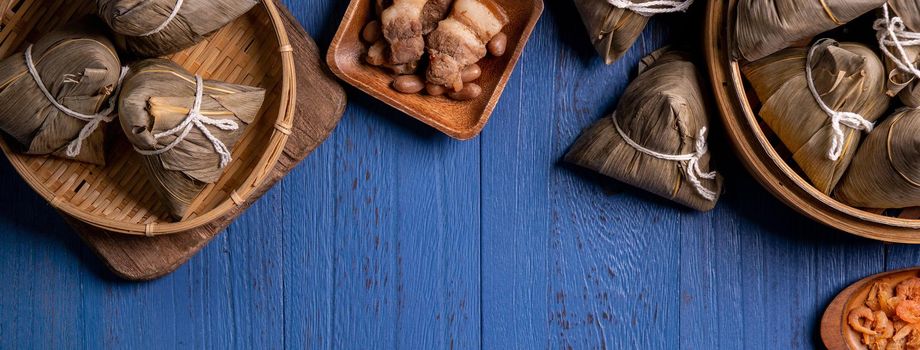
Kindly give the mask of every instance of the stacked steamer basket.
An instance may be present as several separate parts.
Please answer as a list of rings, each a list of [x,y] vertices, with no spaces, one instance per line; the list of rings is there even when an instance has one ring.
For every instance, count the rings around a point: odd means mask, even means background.
[[[738,0],[711,0],[709,4],[705,31],[706,53],[716,99],[728,133],[738,154],[750,172],[772,193],[787,204],[801,213],[819,222],[856,235],[888,242],[920,244],[920,208],[911,208],[896,210],[881,210],[857,208],[841,203],[815,188],[793,165],[793,160],[785,154],[783,146],[763,124],[757,114],[757,105],[760,103],[747,87],[741,71],[739,62],[733,58],[734,37],[732,29]]]
[[[267,92],[264,106],[233,152],[233,161],[218,182],[209,186],[194,200],[189,214],[179,222],[171,218],[144,174],[143,163],[123,136],[111,137],[106,166],[100,167],[51,157],[26,155],[14,152],[6,140],[0,140],[0,147],[26,182],[56,209],[79,221],[106,231],[135,235],[157,236],[184,232],[200,227],[220,218],[258,194],[258,189],[271,174],[283,152],[294,124],[294,106],[297,92],[292,49],[277,5],[272,0],[264,0],[261,5],[225,27],[200,44],[169,57],[184,68],[205,78],[264,88]],[[95,0],[14,0],[0,2],[0,8],[4,9],[3,26],[0,30],[0,56],[8,57],[51,30],[73,19],[92,13],[95,9]]]

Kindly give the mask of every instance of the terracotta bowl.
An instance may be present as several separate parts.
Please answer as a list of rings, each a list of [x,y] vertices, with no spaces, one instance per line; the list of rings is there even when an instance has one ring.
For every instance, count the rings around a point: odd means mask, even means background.
[[[874,283],[884,281],[895,287],[901,281],[920,276],[920,269],[910,268],[882,273],[867,277],[851,285],[839,293],[827,308],[822,318],[820,330],[822,341],[829,350],[860,350],[868,348],[860,340],[860,334],[852,329],[848,324],[847,319],[851,311],[864,304]]]

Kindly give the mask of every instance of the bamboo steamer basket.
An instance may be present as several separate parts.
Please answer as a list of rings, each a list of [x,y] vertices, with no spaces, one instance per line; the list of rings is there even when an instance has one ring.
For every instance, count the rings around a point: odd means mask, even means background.
[[[51,157],[17,154],[5,138],[0,140],[0,147],[14,168],[33,189],[56,209],[80,221],[103,230],[130,235],[158,236],[184,232],[200,227],[222,217],[234,208],[245,203],[269,176],[282,154],[292,129],[297,91],[292,50],[284,24],[276,4],[270,0],[263,0],[262,4],[194,47],[168,57],[188,70],[205,78],[261,87],[268,91],[262,111],[233,151],[233,161],[218,182],[207,187],[195,200],[187,217],[177,223],[171,219],[157,194],[148,181],[139,155],[134,152],[117,125],[111,125],[106,148],[107,166],[101,167]],[[96,0],[0,0],[3,24],[0,28],[0,57],[7,57],[20,51],[26,43],[33,42],[43,34],[71,20],[94,12]]]
[[[726,130],[739,157],[753,176],[771,193],[794,209],[812,219],[829,226],[858,236],[886,242],[920,244],[920,208],[911,208],[900,210],[890,210],[855,208],[837,201],[813,187],[793,166],[794,162],[783,154],[783,146],[761,123],[754,106],[758,103],[755,96],[747,90],[739,63],[732,57],[734,13],[738,0],[709,0],[705,28],[705,52],[717,104],[720,110]]]

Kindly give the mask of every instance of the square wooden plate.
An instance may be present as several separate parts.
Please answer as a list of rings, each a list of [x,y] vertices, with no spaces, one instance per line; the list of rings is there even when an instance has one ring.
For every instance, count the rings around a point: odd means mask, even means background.
[[[456,139],[465,140],[473,138],[481,132],[492,113],[503,91],[544,8],[543,0],[493,0],[505,9],[511,21],[503,31],[508,37],[508,47],[505,55],[501,57],[487,57],[479,63],[483,72],[482,77],[476,82],[484,89],[479,98],[469,101],[454,101],[444,97],[434,97],[423,94],[409,95],[400,93],[390,88],[393,77],[387,70],[365,64],[364,58],[368,45],[360,38],[365,25],[376,17],[373,0],[352,0],[327,55],[327,63],[335,74],[348,83],[376,98]]]

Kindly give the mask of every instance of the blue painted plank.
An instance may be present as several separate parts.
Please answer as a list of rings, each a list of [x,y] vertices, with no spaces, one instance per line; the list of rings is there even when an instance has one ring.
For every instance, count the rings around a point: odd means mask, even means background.
[[[231,343],[234,348],[250,348],[279,349],[283,347],[284,341],[283,283],[282,278],[284,259],[283,239],[286,228],[283,218],[285,211],[281,197],[281,188],[276,188],[267,194],[243,216],[242,216],[225,232],[223,237],[228,240],[229,254],[229,282],[231,286],[228,297],[233,313],[231,313],[233,342]]]
[[[463,143],[455,142],[350,88],[351,105],[336,135],[312,157],[326,160],[331,166],[320,182],[334,194],[325,217],[312,222],[332,221],[327,232],[328,238],[314,238],[316,253],[331,259],[331,271],[319,279],[330,285],[325,304],[315,299],[316,310],[332,310],[326,317],[332,322],[324,331],[331,333],[331,339],[317,343],[320,347],[361,348],[382,345],[406,348],[470,348],[479,343],[479,151],[478,142]],[[346,2],[323,2],[319,4],[290,3],[292,10],[323,47],[331,40]],[[293,208],[311,208],[308,198],[289,202]],[[302,302],[291,300],[287,307],[301,307]],[[306,198],[324,197],[316,191]],[[310,283],[291,279],[288,283]]]
[[[711,231],[701,236],[684,234],[682,257],[682,307],[686,311],[681,320],[681,347],[688,349],[708,348],[719,349],[772,349],[777,348],[808,349],[820,346],[818,335],[819,321],[827,304],[846,285],[881,268],[884,252],[881,244],[855,238],[809,221],[772,198],[740,169],[740,165],[733,160],[723,168],[728,178],[727,194],[714,214]],[[687,249],[686,242],[695,242],[693,249]],[[701,225],[694,225],[691,233]]]
[[[333,185],[335,196],[335,230],[331,233],[335,238],[333,314],[333,348],[351,348],[350,344],[381,344],[392,345],[396,343],[396,332],[392,331],[397,319],[397,281],[396,254],[397,233],[395,229],[392,183],[387,183],[388,172],[396,170],[385,165],[393,163],[393,153],[383,154],[379,150],[387,145],[382,139],[385,135],[377,129],[375,137],[357,137],[360,133],[383,127],[373,114],[356,106],[354,95],[350,94],[352,98],[348,113],[328,147],[334,150],[334,171],[336,175]],[[370,196],[379,194],[382,198]]]
[[[920,249],[914,246],[904,245],[888,245],[886,250],[886,254],[884,263],[887,270],[893,270],[920,266]]]
[[[563,244],[552,252],[562,271],[552,287],[563,315],[558,342],[572,348],[667,348],[672,346],[680,328],[677,289],[680,263],[679,226],[684,210],[641,192],[624,187],[580,169],[565,165],[557,167],[552,185],[557,199],[553,200],[555,213],[554,232],[560,232]],[[653,20],[632,49],[614,65],[604,66],[598,59],[576,62],[573,57],[567,71],[574,73],[561,79],[573,91],[558,98],[556,113],[557,142],[552,151],[555,158],[561,159],[584,128],[615,110],[615,103],[635,74],[638,60],[672,40],[670,25],[658,18]],[[574,46],[578,49],[591,53],[587,46]],[[564,96],[577,96],[572,101]],[[631,337],[621,337],[627,333],[632,333]]]
[[[284,348],[332,349],[334,341],[335,271],[336,242],[338,235],[336,229],[337,203],[335,185],[340,178],[335,173],[336,145],[333,141],[322,145],[281,183],[284,206],[284,276]],[[338,25],[338,17],[329,14],[343,12],[347,2],[325,1],[284,1],[288,8],[318,43],[322,56]]]
[[[334,148],[335,180],[335,238],[334,347],[360,347],[367,344],[385,344],[407,348],[441,348],[461,344],[478,343],[479,307],[479,203],[479,144],[454,142],[367,97],[353,95],[349,113],[328,148]]]
[[[158,282],[135,284],[115,280],[42,201],[25,186],[5,161],[0,163],[0,183],[4,189],[0,219],[0,348],[284,348],[591,348],[775,349],[816,347],[817,322],[824,307],[841,288],[869,273],[917,265],[920,250],[912,246],[888,246],[853,238],[810,222],[769,197],[740,167],[723,145],[716,147],[729,180],[723,204],[710,214],[690,213],[664,201],[557,162],[584,126],[612,111],[639,58],[664,43],[684,42],[696,36],[687,15],[656,18],[636,47],[617,66],[601,66],[587,42],[570,2],[551,2],[495,114],[480,140],[455,142],[350,88],[351,106],[333,138],[189,264]],[[289,0],[288,5],[325,49],[348,2],[328,0]]]
[[[79,327],[84,326],[81,315],[84,311],[79,294],[73,293],[74,287],[81,284],[85,267],[79,264],[83,252],[78,239],[64,234],[62,228],[66,227],[61,219],[24,184],[6,160],[0,161],[0,183],[4,189],[0,206],[0,267],[2,271],[3,281],[0,285],[0,309],[4,318],[0,324],[0,348],[17,348],[24,344],[34,344],[39,347],[51,348],[56,347],[82,347]],[[74,262],[70,264],[61,264],[66,261]]]
[[[234,333],[234,306],[229,295],[233,285],[230,278],[231,272],[231,249],[229,245],[229,236],[224,235],[216,240],[175,274],[167,277],[167,281],[174,279],[175,288],[179,302],[184,304],[183,311],[167,321],[173,323],[178,330],[178,336],[182,339],[178,342],[182,347],[207,348],[231,348],[234,343],[229,335]],[[148,345],[154,348],[157,343],[152,340]]]
[[[482,164],[484,174],[500,173],[505,176],[484,178],[484,264],[500,267],[483,272],[484,306],[494,314],[483,320],[484,346],[492,348],[666,348],[677,337],[678,325],[676,294],[661,285],[676,286],[679,265],[678,242],[674,226],[679,212],[656,201],[638,201],[630,194],[612,200],[603,194],[597,178],[557,163],[584,127],[609,112],[626,85],[639,58],[660,46],[664,38],[662,27],[653,24],[634,49],[614,66],[604,66],[595,56],[584,37],[557,34],[558,28],[578,20],[571,3],[552,3],[521,64],[522,79],[513,82],[499,108],[513,105],[511,115],[497,114],[484,137],[484,149],[491,151]],[[560,40],[572,46],[559,45]]]
[[[747,240],[748,244],[742,247],[743,264],[742,276],[755,276],[742,282],[742,313],[747,314],[747,308],[753,309],[750,315],[754,317],[749,327],[745,327],[745,336],[746,346],[757,349],[767,349],[777,346],[793,349],[809,348],[803,344],[803,328],[809,325],[802,320],[810,314],[801,312],[816,304],[815,293],[817,286],[815,282],[815,259],[814,249],[798,242],[795,235],[779,235],[793,226],[789,225],[787,220],[769,220],[769,215],[758,220],[745,221],[741,227],[744,234],[754,234],[754,239]],[[751,212],[769,213],[771,209],[781,209],[772,201],[757,201],[748,204]],[[799,225],[807,223],[798,216],[785,216],[792,220],[797,220]],[[754,325],[770,325],[767,327],[754,327]],[[783,264],[771,263],[783,260]],[[766,235],[761,232],[769,232],[773,235]],[[780,319],[784,319],[780,324],[776,321]],[[749,266],[746,261],[753,261]]]
[[[398,170],[396,186],[399,240],[397,246],[399,319],[396,325],[399,334],[396,348],[409,349],[457,348],[468,349],[478,345],[480,313],[479,303],[480,295],[478,279],[480,270],[479,244],[480,230],[479,146],[477,142],[463,143],[440,137],[429,142],[400,141],[396,149],[421,149],[400,158],[396,164]]]
[[[723,205],[711,213],[687,217],[681,220],[680,247],[681,260],[679,297],[680,301],[680,349],[744,349],[744,326],[748,316],[736,311],[743,309],[742,300],[742,265],[745,260],[742,254],[741,243],[748,232],[740,232],[735,214],[724,202],[731,200],[730,196],[722,199]]]
[[[333,161],[331,145],[322,147],[281,183],[284,203],[283,269],[284,299],[284,332],[285,348],[331,349],[333,340],[332,327],[333,323],[335,234],[334,227],[335,210],[334,176],[331,165]]]
[[[549,170],[555,161],[547,151],[553,140],[552,118],[558,70],[555,62],[560,46],[555,33],[558,24],[551,19],[553,11],[547,11],[531,39],[489,123],[480,137],[482,145],[482,277],[482,347],[488,349],[526,349],[550,346],[547,334],[552,330],[549,323],[550,301],[548,277],[551,239],[548,235],[551,221],[549,209]]]
[[[209,338],[207,334],[230,334],[223,325],[229,312],[221,313],[220,302],[225,300],[226,286],[207,284],[226,280],[227,273],[210,273],[200,270],[223,270],[220,258],[210,260],[212,249],[172,276],[152,283],[136,284],[116,280],[80,242],[52,209],[26,187],[4,160],[0,172],[6,191],[0,214],[1,265],[5,281],[0,287],[0,304],[4,311],[0,326],[0,348],[144,348],[198,346],[226,347],[220,338]]]

